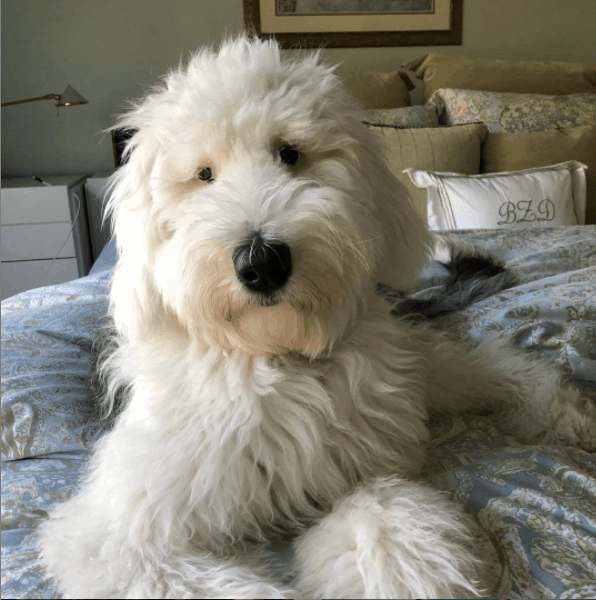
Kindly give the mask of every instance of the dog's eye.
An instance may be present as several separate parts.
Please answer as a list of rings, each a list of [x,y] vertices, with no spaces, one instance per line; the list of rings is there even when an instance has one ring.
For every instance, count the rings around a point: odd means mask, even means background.
[[[299,161],[302,155],[299,151],[292,147],[284,146],[279,151],[279,155],[283,163],[291,166],[296,165]]]
[[[214,181],[212,172],[211,168],[207,167],[202,169],[201,169],[198,174],[198,178],[201,180],[209,182],[213,182]]]

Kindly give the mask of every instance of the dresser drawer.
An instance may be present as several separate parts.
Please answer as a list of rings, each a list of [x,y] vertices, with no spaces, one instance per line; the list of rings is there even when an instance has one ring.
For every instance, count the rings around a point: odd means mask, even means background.
[[[2,178],[1,203],[0,255],[2,272],[2,299],[20,292],[46,285],[68,281],[87,274],[92,264],[84,184],[88,175],[80,174],[44,175],[40,178],[22,177]],[[51,264],[51,269],[44,281],[45,274]]]
[[[0,219],[3,225],[55,222],[71,222],[71,217],[68,202],[68,189],[64,186],[49,187],[44,186],[37,188],[33,187],[21,188],[3,188],[1,192],[1,200]]]
[[[59,249],[68,237],[68,239],[58,258],[68,258],[76,256],[72,235],[68,236],[72,224],[68,223],[44,223],[33,225],[24,225],[2,226],[0,238],[2,262],[11,261],[28,260],[48,258],[54,258]]]
[[[52,261],[48,260],[40,260],[36,261],[16,262],[3,262],[0,267],[0,283],[1,299],[3,300],[20,292],[40,287],[45,274]],[[77,262],[75,258],[57,259],[43,282],[43,286],[52,285],[69,281],[78,278]]]

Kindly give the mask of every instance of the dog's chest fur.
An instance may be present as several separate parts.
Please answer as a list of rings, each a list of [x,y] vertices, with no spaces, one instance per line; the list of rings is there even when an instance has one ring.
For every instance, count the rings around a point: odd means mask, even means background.
[[[160,465],[160,455],[179,456],[181,462],[165,464],[157,472],[165,493],[177,495],[180,513],[186,513],[204,544],[206,524],[210,523],[209,539],[218,547],[224,540],[257,539],[264,535],[296,533],[357,483],[382,474],[415,474],[422,458],[426,413],[413,374],[421,367],[401,350],[386,326],[374,317],[368,324],[364,321],[330,358],[311,361],[305,358],[251,359],[238,352],[228,356],[214,352],[198,358],[189,347],[153,362],[145,355],[141,378],[147,383],[140,394],[133,393],[122,419],[152,430],[156,465]],[[164,389],[164,368],[173,383]]]

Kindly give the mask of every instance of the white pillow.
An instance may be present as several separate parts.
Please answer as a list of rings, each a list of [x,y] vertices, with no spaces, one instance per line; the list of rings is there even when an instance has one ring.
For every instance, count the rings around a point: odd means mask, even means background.
[[[576,161],[568,161],[556,165],[510,172],[470,175],[422,171],[410,168],[404,170],[416,186],[428,188],[427,206],[429,227],[434,230],[518,227],[546,227],[560,225],[585,224],[586,196],[585,165]]]

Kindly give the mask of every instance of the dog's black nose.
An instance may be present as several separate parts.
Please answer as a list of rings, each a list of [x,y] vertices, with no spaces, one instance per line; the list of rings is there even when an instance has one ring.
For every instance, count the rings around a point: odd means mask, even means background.
[[[266,241],[256,232],[246,243],[236,249],[233,258],[234,266],[238,279],[244,286],[252,291],[267,294],[271,294],[285,285],[291,273],[292,267],[291,253],[288,245],[278,240]]]

